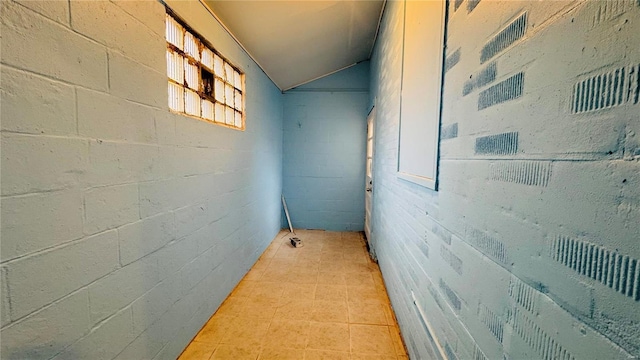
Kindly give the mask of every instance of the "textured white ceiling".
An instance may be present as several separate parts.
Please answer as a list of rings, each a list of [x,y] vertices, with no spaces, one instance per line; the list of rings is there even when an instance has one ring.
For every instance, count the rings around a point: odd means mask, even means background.
[[[384,0],[358,0],[319,1],[311,0],[281,1],[263,0],[259,1],[229,0],[219,1],[205,0],[205,2],[259,64],[280,89],[286,90],[336,71],[369,58]]]

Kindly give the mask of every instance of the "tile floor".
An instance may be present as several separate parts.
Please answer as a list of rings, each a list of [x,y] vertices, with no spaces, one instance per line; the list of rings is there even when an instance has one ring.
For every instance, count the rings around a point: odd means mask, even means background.
[[[200,359],[305,360],[320,359],[383,360],[408,359],[383,283],[379,267],[369,259],[361,233],[313,231],[297,230],[296,234],[305,244],[300,248],[293,248],[289,243],[290,232],[281,232],[249,272],[180,356],[180,360]]]

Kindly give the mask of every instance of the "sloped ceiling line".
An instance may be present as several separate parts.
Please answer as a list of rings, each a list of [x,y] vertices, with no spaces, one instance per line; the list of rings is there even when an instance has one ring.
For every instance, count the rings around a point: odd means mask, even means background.
[[[206,4],[218,20],[281,90],[287,90],[369,59],[377,32],[385,0],[251,0],[237,1],[215,0],[199,0]]]
[[[245,47],[230,30],[218,16],[214,12],[204,0],[199,0],[199,1],[223,28],[244,51],[258,66],[266,76],[270,79],[272,83],[276,84],[278,86],[274,79],[266,72],[264,68],[259,62]],[[282,88],[278,87],[282,92]]]

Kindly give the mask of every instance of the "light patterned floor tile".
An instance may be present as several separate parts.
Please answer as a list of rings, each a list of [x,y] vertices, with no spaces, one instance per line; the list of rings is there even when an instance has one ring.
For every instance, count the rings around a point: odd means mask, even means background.
[[[266,348],[262,350],[262,351],[258,359],[261,360],[300,360],[304,358],[304,350],[300,349],[276,348]]]
[[[336,301],[347,301],[347,287],[344,285],[334,285],[318,284],[316,288],[315,300]]]
[[[349,327],[351,339],[351,352],[356,353],[382,355],[396,356],[396,352],[392,341],[388,326],[368,325],[351,324]]]
[[[332,322],[347,323],[349,319],[348,312],[347,303],[344,301],[337,301],[315,300],[313,304],[313,309],[311,317],[311,320],[318,322]]]
[[[349,351],[350,347],[349,334],[349,324],[311,322],[307,344],[307,348],[320,350]]]
[[[263,345],[266,348],[286,348],[303,349],[305,348],[310,325],[310,321],[280,320],[275,320],[271,322]]]
[[[317,283],[325,285],[346,285],[345,275],[342,271],[334,272],[325,272],[319,271]]]
[[[219,344],[235,317],[226,316],[222,316],[216,315],[211,318],[199,332],[194,339],[194,341],[207,343],[208,344],[215,345]]]
[[[265,320],[241,318],[236,317],[228,329],[225,335],[221,340],[221,344],[230,345],[237,345],[252,348],[260,348],[266,335],[270,322]]]
[[[254,348],[245,346],[237,345],[219,345],[213,353],[210,359],[213,360],[256,360],[260,352],[259,348]]]
[[[177,360],[194,360],[209,359],[213,353],[216,345],[207,343],[198,342],[194,342],[189,346],[185,350],[180,356]]]
[[[351,354],[351,360],[397,360],[396,356],[385,355],[367,354],[359,354],[353,353],[355,354]]]
[[[289,237],[294,236],[287,231],[280,232],[254,266],[185,350],[180,359],[242,359],[315,360],[327,359],[344,360],[375,360],[408,359],[389,302],[379,268],[369,259],[362,234],[318,231],[314,230],[298,230],[295,235],[302,239],[306,247],[294,248],[289,244]]]
[[[349,302],[349,322],[351,323],[379,325],[387,325],[387,318],[385,311],[386,304],[379,302],[368,301],[364,302]]]
[[[307,321],[311,320],[312,312],[313,308],[314,300],[310,300],[304,299],[299,300],[294,298],[286,298],[282,297],[279,302],[277,310],[273,319],[276,320],[296,320]]]
[[[303,300],[301,299],[312,300],[315,298],[316,284],[295,284],[289,283],[285,285],[284,290],[282,296],[283,298],[294,299]]]
[[[304,360],[349,360],[350,356],[349,352],[341,352],[322,350],[306,349],[304,355]]]

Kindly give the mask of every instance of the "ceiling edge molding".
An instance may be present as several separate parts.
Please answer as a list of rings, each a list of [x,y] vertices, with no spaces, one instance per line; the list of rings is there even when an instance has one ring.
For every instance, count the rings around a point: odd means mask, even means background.
[[[370,60],[376,45],[377,38],[380,30],[381,23],[386,6],[387,2],[387,0],[383,0],[383,2],[379,16],[379,17],[375,33],[370,51],[369,50],[368,60]]]
[[[278,89],[282,92],[287,91],[280,87],[266,71],[264,68],[256,59],[246,48],[230,30],[224,23],[206,3],[204,0],[197,0],[223,28],[233,39],[241,48],[251,59],[255,63],[256,63],[261,70]]]
[[[292,93],[303,92],[319,92],[340,93],[368,93],[370,89],[366,88],[311,88],[295,89],[295,88],[287,91],[286,94]]]
[[[336,73],[354,66],[364,61],[367,61],[368,59],[367,60],[359,61],[341,68],[316,77],[298,84],[287,88],[281,91],[284,93],[295,88],[309,83],[322,78]]]

